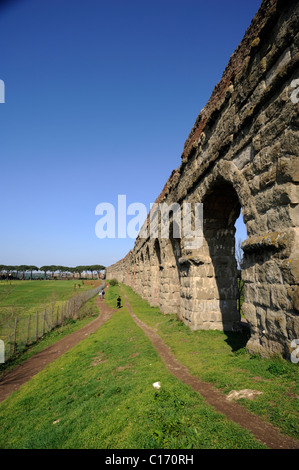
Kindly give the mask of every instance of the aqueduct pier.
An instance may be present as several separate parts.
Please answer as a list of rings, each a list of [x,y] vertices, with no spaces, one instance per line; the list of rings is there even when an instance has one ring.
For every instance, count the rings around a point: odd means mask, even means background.
[[[240,318],[237,309],[237,268],[235,258],[235,222],[241,210],[248,237],[243,243],[244,259],[242,276],[246,298],[242,309],[251,331],[251,337],[247,344],[247,351],[265,356],[278,355],[290,359],[292,341],[299,338],[299,161],[298,157],[299,139],[299,2],[294,0],[264,0],[236,51],[232,55],[220,81],[216,86],[206,106],[202,109],[184,146],[180,167],[172,172],[156,203],[203,203],[203,245],[198,249],[189,249],[184,241],[184,233],[179,239],[172,236],[168,239],[138,236],[133,249],[127,256],[106,270],[107,279],[115,278],[131,287],[151,304],[157,306],[165,313],[174,313],[192,329],[217,329],[234,331],[238,326]]]

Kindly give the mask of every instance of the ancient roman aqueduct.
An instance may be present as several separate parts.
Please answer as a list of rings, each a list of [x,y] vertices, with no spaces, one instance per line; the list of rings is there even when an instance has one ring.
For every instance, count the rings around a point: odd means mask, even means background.
[[[290,359],[291,342],[299,337],[299,162],[298,158],[299,128],[299,2],[286,0],[264,0],[240,44],[231,57],[220,81],[215,88],[207,104],[200,113],[184,146],[180,167],[171,174],[156,202],[174,203],[203,202],[203,245],[198,249],[187,249],[183,234],[181,239],[172,236],[168,239],[138,236],[133,249],[124,259],[106,269],[107,279],[115,278],[131,287],[152,305],[158,305],[163,313],[176,313],[192,329],[210,329],[233,330],[238,327],[240,318],[236,307],[237,277],[235,255],[234,224],[242,209],[243,218],[247,231],[247,238],[242,245],[244,253],[244,267],[242,271],[245,293],[243,312],[251,330],[251,337],[247,344],[247,351],[265,356],[277,354]]]

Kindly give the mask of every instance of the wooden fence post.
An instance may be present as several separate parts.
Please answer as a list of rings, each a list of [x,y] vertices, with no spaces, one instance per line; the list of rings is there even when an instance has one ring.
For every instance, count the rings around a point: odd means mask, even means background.
[[[43,312],[43,316],[42,331],[42,335],[41,336],[45,335],[44,334],[45,319],[45,317],[46,311]]]
[[[13,349],[13,353],[17,352],[16,351],[16,343],[17,327],[18,321],[17,317],[15,318],[14,333]]]
[[[92,290],[79,294],[57,306],[56,311],[56,324],[54,325],[55,310],[56,304],[52,303],[52,307],[49,313],[46,308],[43,312],[42,325],[42,335],[39,334],[39,312],[36,312],[35,339],[37,342],[45,333],[45,326],[50,332],[55,326],[62,325],[66,318],[78,318],[78,313],[83,304],[99,291],[96,289]],[[14,354],[17,350],[18,343],[17,342],[17,334],[19,334],[19,344],[21,344],[21,339],[24,343],[26,338],[26,347],[34,341],[34,322],[31,319],[31,314],[29,314],[27,322],[27,332],[26,329],[26,319],[24,319],[24,332],[22,323],[20,327],[20,320],[16,317],[14,322],[14,326],[7,324],[8,330],[8,339],[9,349],[8,351],[9,355]],[[30,333],[30,329],[33,329],[32,336]],[[20,338],[20,334],[22,334],[22,338]]]
[[[11,331],[10,324],[8,324],[8,330],[9,346],[9,354],[11,354]]]
[[[29,314],[27,328],[27,332],[26,345],[30,344],[29,343],[30,326],[30,324],[31,314]]]
[[[56,326],[58,326],[59,322],[59,305],[57,306],[56,317]]]
[[[38,341],[38,319],[39,321],[38,315],[38,311],[36,314],[36,341]]]

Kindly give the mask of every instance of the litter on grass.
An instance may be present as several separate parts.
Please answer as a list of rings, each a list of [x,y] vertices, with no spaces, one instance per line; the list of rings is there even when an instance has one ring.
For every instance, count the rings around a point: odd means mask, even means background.
[[[161,383],[159,382],[155,382],[154,384],[153,382],[153,387],[157,389],[160,389],[161,385]]]

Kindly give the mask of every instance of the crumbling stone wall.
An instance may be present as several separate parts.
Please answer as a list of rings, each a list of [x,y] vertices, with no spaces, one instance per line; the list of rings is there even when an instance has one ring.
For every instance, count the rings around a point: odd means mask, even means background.
[[[137,237],[133,250],[122,260],[107,269],[107,276],[128,284],[153,305],[158,305],[164,313],[174,313],[193,329],[212,329],[235,330],[240,320],[236,302],[237,292],[237,270],[234,252],[234,225],[241,209],[248,236],[242,245],[244,252],[244,268],[242,272],[245,292],[243,312],[251,328],[251,337],[247,345],[247,351],[266,356],[276,354],[290,358],[291,341],[299,337],[299,209],[299,169],[298,152],[299,120],[298,114],[299,88],[299,3],[295,1],[264,0],[239,46],[232,56],[221,80],[215,88],[209,101],[198,117],[184,146],[180,167],[172,173],[156,202],[177,203],[203,202],[203,245],[198,249],[187,249],[183,238],[158,239]]]

